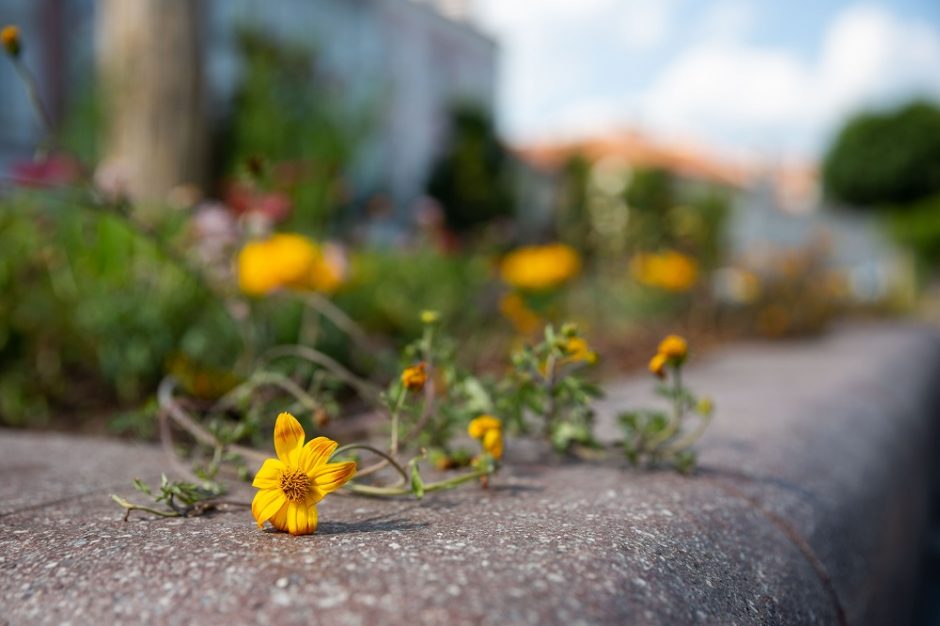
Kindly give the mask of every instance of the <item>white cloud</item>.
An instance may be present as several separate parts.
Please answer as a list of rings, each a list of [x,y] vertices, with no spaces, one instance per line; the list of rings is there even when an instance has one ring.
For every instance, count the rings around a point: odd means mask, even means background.
[[[854,110],[920,94],[940,96],[940,28],[919,19],[904,19],[877,5],[850,5],[839,12],[825,31],[817,51],[754,43],[751,36],[759,18],[759,6],[745,0],[719,0],[696,18],[689,18],[690,5],[682,0],[481,0],[481,20],[503,40],[502,101],[504,126],[515,140],[638,124],[672,135],[684,135],[723,146],[804,155],[818,151],[841,118]],[[658,70],[645,86],[634,77],[643,69]],[[664,63],[661,54],[671,46],[677,52]],[[685,46],[676,49],[680,34]]]
[[[559,117],[572,117],[567,108],[586,109],[585,101],[598,98],[597,90],[617,78],[611,74],[625,62],[663,46],[669,38],[675,19],[679,0],[482,0],[477,4],[478,17],[484,28],[500,38],[503,56],[501,96],[505,126],[514,137],[541,132],[558,124]]]
[[[732,41],[707,41],[683,51],[640,99],[638,111],[643,119],[662,129],[687,132],[715,142],[785,153],[811,153],[819,150],[831,129],[846,115],[863,106],[879,105],[920,93],[940,95],[940,34],[923,21],[903,21],[882,9],[870,6],[855,6],[841,12],[827,31],[819,57],[812,62],[800,57],[795,51],[746,45]]]

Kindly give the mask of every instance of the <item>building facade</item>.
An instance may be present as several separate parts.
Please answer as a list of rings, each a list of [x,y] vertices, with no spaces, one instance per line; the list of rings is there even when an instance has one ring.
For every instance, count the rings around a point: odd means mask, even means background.
[[[352,109],[370,109],[372,120],[352,172],[357,188],[386,193],[399,204],[413,203],[423,192],[427,175],[446,138],[450,110],[456,103],[471,103],[492,114],[495,103],[498,46],[468,20],[468,1],[426,0],[203,0],[205,24],[204,59],[208,93],[210,122],[221,117],[230,106],[241,75],[236,37],[237,29],[246,25],[270,34],[276,40],[301,44],[316,50],[318,62],[342,89],[342,101]],[[94,0],[0,0],[0,15],[5,22],[20,23],[26,42],[25,61],[37,70],[42,90],[61,117],[74,95],[88,89],[94,73]],[[28,157],[42,135],[28,101],[16,82],[12,67],[3,63],[0,74],[0,137],[0,169],[13,160]]]

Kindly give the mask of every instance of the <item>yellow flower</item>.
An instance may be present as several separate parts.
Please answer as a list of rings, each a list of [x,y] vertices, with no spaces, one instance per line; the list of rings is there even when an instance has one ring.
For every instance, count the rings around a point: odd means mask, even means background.
[[[295,536],[316,532],[318,518],[316,504],[328,494],[340,488],[355,475],[356,467],[354,462],[329,463],[329,459],[337,447],[337,443],[325,437],[318,437],[304,444],[305,433],[298,421],[290,413],[281,413],[277,419],[274,431],[274,444],[278,459],[271,458],[266,460],[255,476],[252,486],[259,489],[252,502],[252,513],[259,527],[269,520],[275,528]]]
[[[580,270],[581,262],[578,253],[569,246],[559,243],[540,246],[530,246],[519,248],[507,254],[503,259],[500,266],[500,275],[504,282],[518,289],[533,291],[541,291],[556,288],[574,277]]]
[[[22,45],[20,37],[20,32],[18,27],[14,25],[7,25],[0,32],[0,43],[5,50],[11,57],[18,57],[22,49]]]
[[[490,415],[481,415],[471,421],[468,427],[468,433],[472,438],[481,440],[481,444],[485,452],[489,454],[495,459],[500,459],[503,453],[502,424],[500,419]]]
[[[676,293],[687,291],[694,286],[698,277],[698,267],[696,262],[693,258],[673,250],[666,250],[658,253],[641,253],[634,256],[630,264],[631,272],[636,280],[644,285]]]
[[[527,307],[523,299],[517,293],[510,293],[502,297],[499,304],[500,311],[510,322],[519,334],[528,335],[534,333],[541,325],[541,320],[539,316]]]
[[[597,353],[591,350],[587,341],[580,337],[570,337],[565,344],[566,360],[570,362],[584,362],[590,364],[596,363],[598,359]]]
[[[410,391],[421,391],[426,383],[427,379],[426,364],[422,362],[407,368],[402,373],[400,379],[404,387]]]
[[[665,369],[669,359],[663,353],[658,353],[649,361],[649,371],[654,375],[660,378],[665,378]]]
[[[438,311],[432,310],[423,310],[420,314],[420,319],[423,324],[430,325],[435,324],[440,321],[440,315]]]
[[[669,360],[672,364],[680,363],[686,358],[688,351],[688,346],[685,339],[677,335],[669,335],[661,341],[658,348],[658,352]]]
[[[711,416],[714,410],[714,402],[708,397],[704,397],[699,399],[696,405],[695,409],[697,413],[706,417]]]
[[[322,248],[310,239],[298,234],[281,233],[264,240],[249,242],[240,251],[238,259],[238,276],[240,289],[248,295],[261,296],[284,287],[302,290],[311,290],[332,294],[344,281],[344,263],[339,250],[328,245]]]

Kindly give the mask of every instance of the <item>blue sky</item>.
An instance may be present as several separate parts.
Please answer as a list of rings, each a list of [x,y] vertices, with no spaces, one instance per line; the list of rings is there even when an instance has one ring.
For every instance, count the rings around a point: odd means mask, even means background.
[[[496,36],[501,46],[499,121],[504,132],[514,141],[534,141],[567,136],[602,133],[619,128],[636,128],[662,138],[696,142],[736,155],[776,158],[812,158],[819,154],[844,116],[861,108],[884,106],[918,95],[940,99],[940,0],[896,0],[892,2],[851,2],[839,0],[478,0],[477,9],[482,28]]]

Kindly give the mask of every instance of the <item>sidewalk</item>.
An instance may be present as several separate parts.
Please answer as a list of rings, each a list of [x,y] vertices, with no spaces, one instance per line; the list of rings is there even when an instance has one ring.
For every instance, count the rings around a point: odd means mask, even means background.
[[[397,623],[466,624],[903,623],[909,614],[927,518],[929,460],[936,452],[932,422],[940,372],[940,343],[932,332],[909,327],[867,326],[843,330],[818,342],[733,346],[688,370],[690,385],[717,398],[718,416],[701,445],[701,472],[690,479],[667,472],[643,473],[615,463],[513,462],[513,441],[507,446],[507,464],[488,491],[470,487],[428,496],[423,502],[330,497],[321,504],[319,533],[301,538],[257,530],[248,511],[225,512],[193,519],[157,519],[138,513],[127,524],[108,493],[132,496],[131,478],[156,479],[165,465],[158,448],[97,439],[0,431],[0,623],[193,623],[362,624]],[[613,435],[611,414],[620,403],[637,404],[651,384],[640,378],[610,387],[600,434]]]

